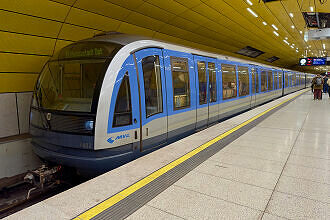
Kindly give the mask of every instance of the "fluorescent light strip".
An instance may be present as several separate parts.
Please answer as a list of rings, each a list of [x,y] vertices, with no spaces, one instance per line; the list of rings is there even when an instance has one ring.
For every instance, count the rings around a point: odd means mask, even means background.
[[[300,31],[298,32],[301,34],[304,32]]]
[[[279,34],[275,31],[272,32],[277,36],[279,36]]]
[[[312,6],[310,6],[310,9],[313,13],[313,9],[314,10]]]
[[[262,24],[266,26],[267,24],[265,21],[261,22],[264,23]]]
[[[283,40],[285,43],[289,45],[289,42],[287,40]]]
[[[254,16],[257,17],[259,16],[253,11],[249,8],[246,9]]]
[[[250,0],[246,0],[249,5],[252,6],[253,4]]]
[[[275,30],[279,30],[278,29],[273,23],[272,26]]]
[[[289,16],[293,18],[293,13],[289,13]]]
[[[292,25],[291,28],[294,29],[294,25]]]
[[[325,49],[325,44],[323,44],[323,49]]]

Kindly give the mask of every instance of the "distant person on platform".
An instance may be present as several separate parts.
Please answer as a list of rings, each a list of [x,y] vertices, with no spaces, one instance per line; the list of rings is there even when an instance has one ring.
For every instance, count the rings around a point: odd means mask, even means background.
[[[323,90],[324,93],[327,93],[328,91],[328,86],[327,82],[329,78],[328,78],[326,74],[323,79],[324,79]]]
[[[328,91],[329,97],[330,99],[330,79],[328,77],[327,83],[328,87]]]
[[[314,100],[316,99],[321,100],[322,98],[322,92],[324,81],[321,75],[319,73],[317,76],[313,78],[312,82],[314,91]]]

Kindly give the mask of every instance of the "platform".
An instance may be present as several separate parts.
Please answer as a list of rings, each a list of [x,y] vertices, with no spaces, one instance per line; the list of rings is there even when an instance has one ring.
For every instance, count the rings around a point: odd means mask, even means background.
[[[6,219],[107,219],[225,219],[330,219],[330,150],[330,119],[329,110],[330,100],[325,95],[323,101],[313,101],[311,92],[307,89],[286,96],[239,115],[188,137],[116,169],[10,216]]]

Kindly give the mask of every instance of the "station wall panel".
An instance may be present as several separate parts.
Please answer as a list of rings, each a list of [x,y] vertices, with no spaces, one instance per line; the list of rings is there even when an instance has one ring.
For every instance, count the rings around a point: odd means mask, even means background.
[[[0,95],[1,93],[12,92],[33,91],[34,86],[38,77],[38,74],[34,74],[14,73],[0,73]]]
[[[1,102],[0,109],[0,119],[1,123],[0,130],[0,138],[19,134],[18,123],[16,101],[16,94],[14,93],[9,93],[5,94],[0,94],[0,104]]]
[[[25,53],[29,54],[44,55],[52,55],[53,48],[55,43],[55,39],[40,37],[31,36],[29,35],[17,34],[6,32],[0,32],[0,51],[3,52]],[[36,41],[39,42],[37,46],[35,45]]]
[[[42,67],[49,58],[50,57],[44,56],[27,55],[21,54],[0,53],[0,58],[1,62],[0,67],[0,72],[3,73],[19,72],[26,73],[36,73],[40,72]]]
[[[1,3],[0,8],[3,9],[7,10],[21,13],[39,17],[62,21],[64,20],[70,8],[68,6],[51,1],[39,0],[28,1],[26,0],[1,0]]]

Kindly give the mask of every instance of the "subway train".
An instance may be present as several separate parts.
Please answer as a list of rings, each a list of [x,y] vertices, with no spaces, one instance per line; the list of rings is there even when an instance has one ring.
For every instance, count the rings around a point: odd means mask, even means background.
[[[100,35],[68,45],[62,49],[45,64],[37,82],[31,105],[30,130],[34,152],[46,162],[74,168],[80,175],[93,176],[108,171],[177,140],[216,123],[226,118],[292,92],[305,88],[310,82],[312,75],[306,74],[236,58],[224,56],[137,36],[112,32]]]

